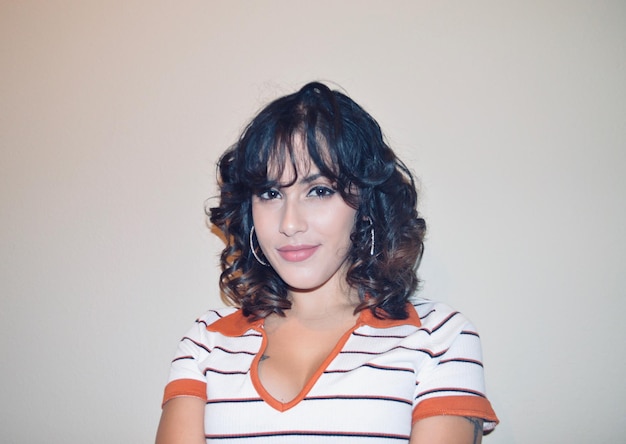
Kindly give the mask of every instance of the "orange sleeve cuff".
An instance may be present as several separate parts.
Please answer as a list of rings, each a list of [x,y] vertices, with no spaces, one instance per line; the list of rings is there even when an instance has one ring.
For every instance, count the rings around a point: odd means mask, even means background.
[[[168,401],[173,398],[183,396],[197,397],[207,402],[206,387],[206,383],[204,382],[193,379],[179,379],[170,382],[166,385],[163,399],[162,406]]]
[[[447,396],[427,399],[419,403],[413,412],[412,419],[413,424],[417,421],[428,417],[444,415],[463,416],[480,418],[487,422],[491,422],[495,426],[499,421],[489,401],[484,398],[473,396]]]

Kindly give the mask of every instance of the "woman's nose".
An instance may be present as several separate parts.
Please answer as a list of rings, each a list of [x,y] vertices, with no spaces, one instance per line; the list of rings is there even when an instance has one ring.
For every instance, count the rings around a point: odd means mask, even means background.
[[[279,228],[281,233],[287,236],[292,236],[300,232],[305,231],[307,227],[306,212],[301,206],[297,199],[286,199],[284,204]]]

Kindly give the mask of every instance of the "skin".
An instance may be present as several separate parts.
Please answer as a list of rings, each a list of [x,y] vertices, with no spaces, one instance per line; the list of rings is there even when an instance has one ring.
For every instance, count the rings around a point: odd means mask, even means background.
[[[354,325],[356,318],[353,311],[358,302],[356,295],[346,284],[346,256],[350,243],[349,237],[355,222],[356,210],[347,205],[326,178],[309,162],[302,162],[298,167],[298,179],[293,185],[267,190],[252,198],[252,212],[258,243],[269,263],[290,287],[288,294],[293,306],[284,317],[272,315],[265,319],[265,331],[268,345],[259,364],[259,377],[264,388],[273,398],[284,403],[295,398],[344,334]],[[204,401],[194,398],[182,397],[173,399],[165,404],[157,435],[156,444],[198,444],[205,443],[203,425]],[[437,416],[419,420],[412,426],[410,444],[478,444],[482,438],[482,420],[457,416]],[[292,183],[294,172],[286,168],[278,183]]]
[[[204,421],[204,416],[205,402],[199,398],[189,397],[180,397],[169,400],[163,407],[161,418],[157,432],[156,440],[156,444],[205,444]]]
[[[411,435],[410,444],[480,444],[482,440],[482,420],[477,418],[456,416],[434,416],[417,421],[413,426]]]

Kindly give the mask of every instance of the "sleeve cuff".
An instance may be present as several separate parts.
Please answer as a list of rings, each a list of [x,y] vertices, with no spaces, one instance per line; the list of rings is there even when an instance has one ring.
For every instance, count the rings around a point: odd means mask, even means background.
[[[483,428],[485,434],[491,432],[495,427],[499,421],[489,401],[484,398],[473,396],[447,396],[427,399],[419,403],[413,411],[412,422],[414,423],[421,419],[434,416],[447,415],[473,417],[483,419],[484,423]]]
[[[192,379],[178,379],[168,383],[165,388],[162,406],[168,401],[176,397],[187,396],[199,398],[207,402],[206,388],[206,384],[205,382]]]

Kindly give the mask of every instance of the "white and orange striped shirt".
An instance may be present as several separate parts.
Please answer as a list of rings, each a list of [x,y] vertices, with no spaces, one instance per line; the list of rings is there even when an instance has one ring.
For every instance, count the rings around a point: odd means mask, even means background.
[[[210,311],[197,320],[195,325],[181,341],[172,365],[163,403],[177,396],[193,396],[205,399],[205,433],[207,442],[268,444],[345,442],[354,443],[408,443],[412,424],[419,419],[439,415],[456,415],[483,418],[485,431],[491,431],[498,421],[485,393],[480,340],[474,327],[463,315],[442,304],[418,298],[409,308],[410,317],[405,320],[381,320],[374,317],[369,310],[362,311],[354,327],[344,335],[330,355],[296,398],[287,403],[278,402],[262,386],[257,371],[258,363],[266,344],[262,320],[250,322],[235,307]]]

